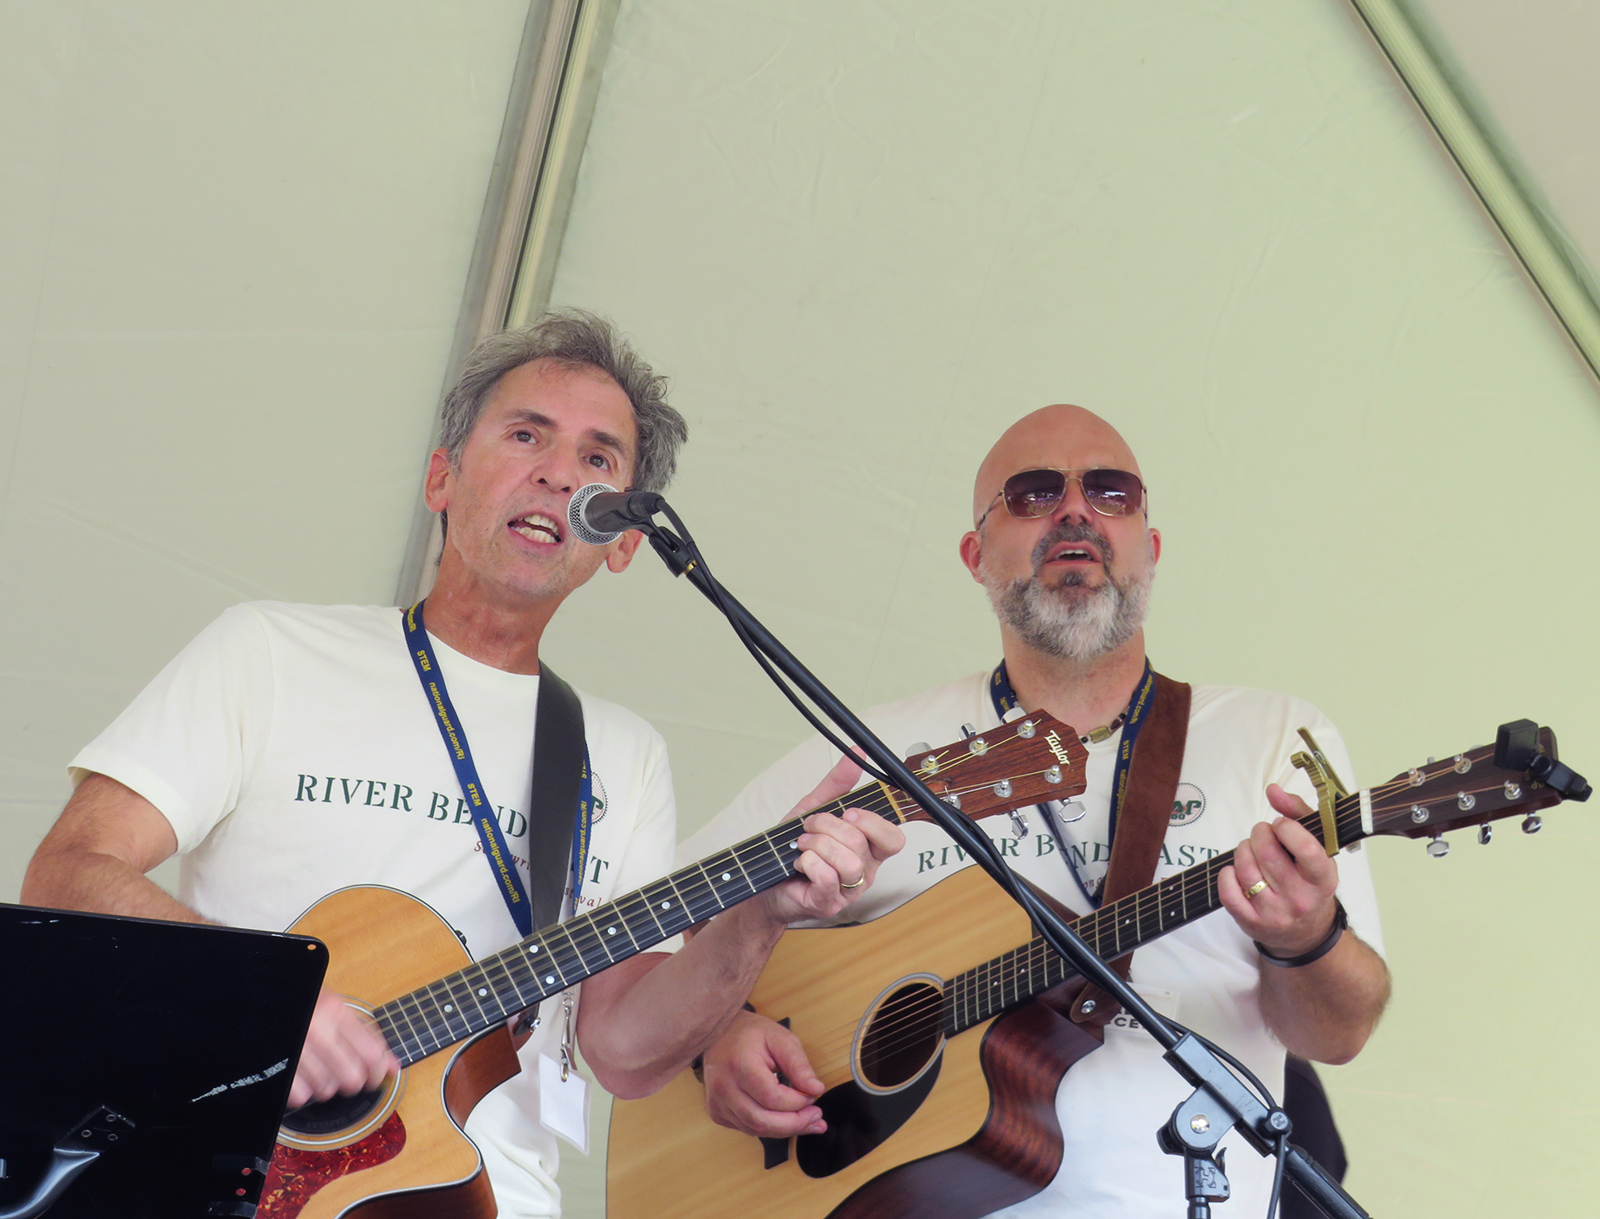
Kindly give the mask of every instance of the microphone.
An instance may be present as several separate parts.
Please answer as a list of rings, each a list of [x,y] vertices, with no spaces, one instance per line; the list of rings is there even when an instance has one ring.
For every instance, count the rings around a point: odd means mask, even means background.
[[[605,483],[593,483],[580,487],[571,497],[567,512],[567,523],[573,536],[589,545],[600,546],[612,542],[628,529],[647,525],[664,502],[660,494],[644,491],[620,492]]]

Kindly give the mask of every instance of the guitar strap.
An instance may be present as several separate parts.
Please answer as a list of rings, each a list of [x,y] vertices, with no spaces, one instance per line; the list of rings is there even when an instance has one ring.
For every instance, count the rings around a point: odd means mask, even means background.
[[[589,802],[588,766],[582,706],[574,690],[541,660],[537,701],[531,795],[529,802],[529,831],[528,852],[533,927],[550,927],[559,921],[569,867],[574,868],[574,894],[580,888],[588,841],[574,842],[574,826],[586,840],[593,812],[580,804]]]
[[[1191,692],[1189,685],[1156,674],[1151,711],[1134,744],[1107,872],[1100,896],[1103,905],[1149,886],[1154,878],[1179,783],[1189,721]],[[1104,1026],[1121,1008],[1101,987],[1087,982],[1073,1001],[1069,1014],[1074,1023]],[[1130,974],[1131,953],[1110,965],[1125,981]]]

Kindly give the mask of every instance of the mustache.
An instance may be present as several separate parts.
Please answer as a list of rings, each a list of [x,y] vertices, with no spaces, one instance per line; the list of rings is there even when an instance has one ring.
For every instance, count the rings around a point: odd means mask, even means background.
[[[1103,565],[1109,568],[1114,553],[1112,545],[1104,535],[1087,523],[1063,521],[1044,535],[1037,544],[1032,554],[1032,563],[1036,571],[1041,565],[1050,549],[1061,542],[1094,542],[1100,552]]]

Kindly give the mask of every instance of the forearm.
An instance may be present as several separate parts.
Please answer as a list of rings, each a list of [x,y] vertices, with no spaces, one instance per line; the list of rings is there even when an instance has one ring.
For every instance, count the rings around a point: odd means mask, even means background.
[[[20,900],[28,905],[185,922],[209,921],[182,904],[124,860],[111,855],[84,849],[50,850],[48,844],[36,853],[25,872]]]
[[[1359,1052],[1375,1027],[1391,994],[1388,970],[1381,958],[1352,932],[1346,931],[1331,952],[1304,967],[1282,968],[1263,963],[1261,970],[1260,1002],[1265,1021],[1288,1050],[1306,1059],[1335,1064],[1348,1062]]]
[[[727,1027],[752,989],[783,928],[758,900],[734,907],[712,920],[678,952],[669,956],[653,954],[625,962],[585,982],[578,1032],[584,1056],[600,1083],[615,1096],[632,1099],[652,1093],[681,1071]]]

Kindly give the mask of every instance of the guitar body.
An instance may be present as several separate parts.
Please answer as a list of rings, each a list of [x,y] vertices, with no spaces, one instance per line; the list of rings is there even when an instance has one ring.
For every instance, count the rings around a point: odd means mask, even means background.
[[[509,1031],[503,1025],[411,1064],[376,1097],[323,1107],[327,1117],[312,1131],[282,1127],[257,1212],[261,1219],[415,1219],[491,1219],[497,1211],[479,1153],[460,1127],[482,1096],[520,1069]],[[426,904],[397,890],[373,886],[340,890],[317,902],[290,929],[323,940],[330,950],[325,986],[369,1010],[469,964],[470,957],[450,926]]]
[[[922,1051],[900,1039],[875,1060],[861,1026],[869,1012],[903,1030],[916,997],[901,988],[950,978],[1032,938],[1031,924],[1018,906],[980,869],[972,866],[941,882],[920,899],[864,925],[787,932],[757,984],[751,1001],[762,1014],[790,1023],[827,1088],[821,1103],[831,1128],[825,1135],[765,1141],[715,1125],[706,1115],[703,1085],[686,1071],[649,1099],[615,1102],[610,1127],[607,1193],[609,1219],[666,1219],[754,1213],[786,1219],[886,1219],[903,1216],[969,1219],[1030,1196],[1054,1179],[1063,1147],[1054,1109],[1057,1087],[1070,1065],[1101,1044],[1098,1031],[1074,1025],[1047,1003],[1032,1002]],[[860,1085],[876,1064],[878,1088]]]

